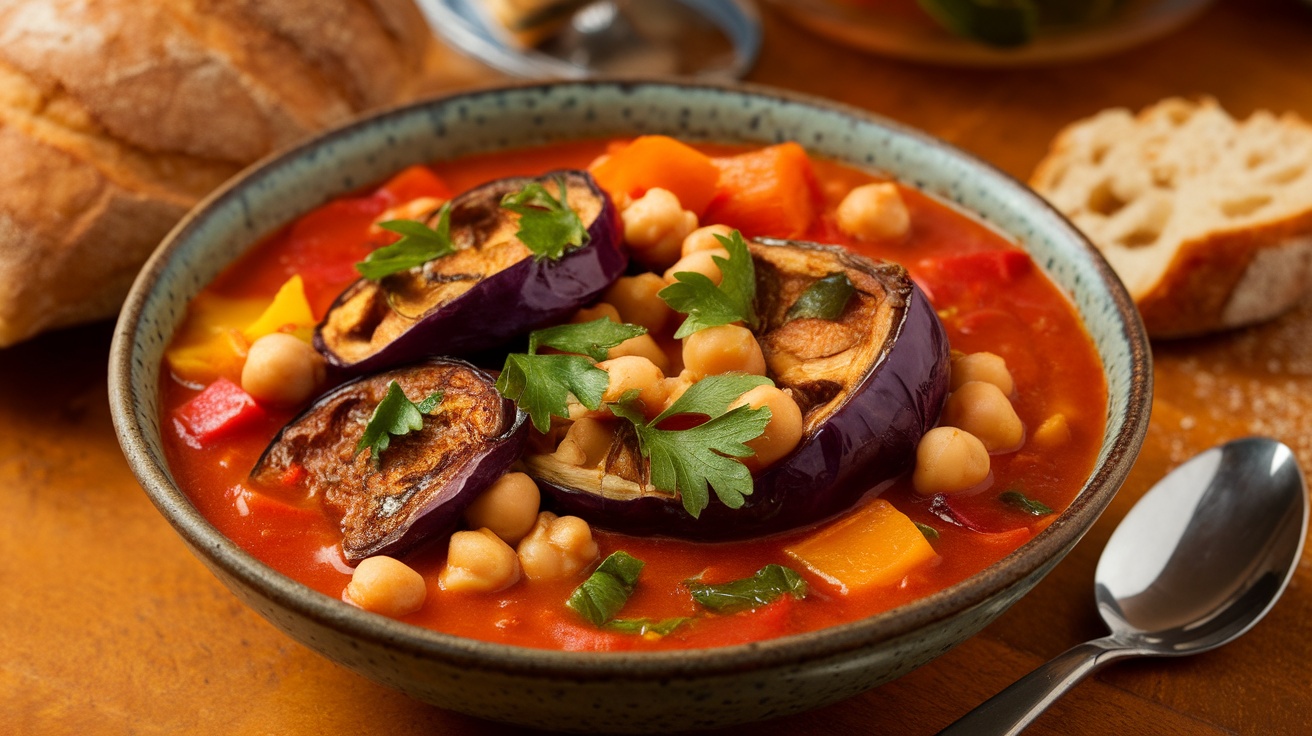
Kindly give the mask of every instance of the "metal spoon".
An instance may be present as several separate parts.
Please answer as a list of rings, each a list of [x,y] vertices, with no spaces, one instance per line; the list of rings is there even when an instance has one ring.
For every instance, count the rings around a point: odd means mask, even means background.
[[[1043,665],[946,728],[941,734],[1017,734],[1078,681],[1112,661],[1138,656],[1181,656],[1203,652],[1230,642],[1253,627],[1278,600],[1300,559],[1309,516],[1307,488],[1291,449],[1267,437],[1236,440],[1201,453],[1162,479],[1134,506],[1114,532],[1101,557],[1095,575],[1095,599],[1111,635],[1076,646]]]

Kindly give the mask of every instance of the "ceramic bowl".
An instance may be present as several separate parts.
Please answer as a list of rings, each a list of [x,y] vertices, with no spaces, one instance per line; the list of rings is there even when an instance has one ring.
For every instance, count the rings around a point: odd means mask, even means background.
[[[1131,301],[1105,262],[1071,225],[1024,185],[939,140],[857,110],[767,89],[663,82],[567,82],[476,91],[399,108],[335,130],[268,159],[215,193],[178,225],[139,275],[117,325],[110,363],[110,393],[115,426],[130,466],[153,501],[194,552],[241,600],[298,641],[346,667],[426,702],[473,715],[538,727],[600,731],[662,731],[733,724],[792,713],[843,699],[903,675],[975,634],[1039,581],[1092,525],[1122,483],[1143,441],[1150,407],[1150,360],[1145,334]],[[632,135],[659,132],[695,141],[763,144],[795,139],[818,156],[889,174],[989,221],[1016,240],[1072,299],[1097,345],[1109,388],[1106,431],[1094,471],[1073,504],[1039,535],[1005,559],[960,584],[892,611],[823,630],[756,643],[714,649],[656,653],[575,653],[537,650],[464,639],[404,624],[353,608],[282,576],[241,550],[206,521],[177,487],[163,458],[159,406],[162,352],[184,316],[190,299],[248,247],[305,211],[414,163],[574,139]]]

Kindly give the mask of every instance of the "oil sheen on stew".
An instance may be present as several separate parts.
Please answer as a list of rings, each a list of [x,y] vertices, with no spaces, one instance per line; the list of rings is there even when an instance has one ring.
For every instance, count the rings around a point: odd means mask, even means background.
[[[577,143],[466,158],[403,171],[380,187],[328,202],[262,242],[199,294],[166,357],[162,402],[167,458],[177,480],[207,519],[257,559],[324,594],[353,603],[347,589],[360,554],[387,548],[423,578],[419,610],[393,614],[409,623],[465,637],[525,646],[569,650],[655,650],[731,645],[818,629],[888,610],[965,580],[1024,544],[1071,502],[1092,469],[1104,427],[1106,388],[1094,349],[1071,305],[1018,248],[992,230],[911,188],[889,185],[867,173],[806,156],[794,143],[760,149],[683,146],[667,139]],[[312,397],[253,399],[241,377],[250,346],[268,333],[286,333],[308,347],[315,327],[360,275],[354,265],[397,237],[378,222],[419,219],[436,226],[438,205],[459,194],[507,177],[534,177],[564,169],[590,171],[620,212],[643,201],[653,186],[674,191],[687,226],[727,225],[749,242],[772,237],[843,246],[856,255],[901,264],[940,320],[952,352],[952,391],[938,424],[970,425],[970,392],[1010,404],[1020,429],[980,428],[989,447],[985,478],[962,490],[908,468],[839,514],[796,528],[716,542],[590,527],[599,551],[578,572],[549,579],[522,579],[497,591],[458,590],[445,582],[449,528],[425,541],[392,537],[344,543],[343,511],[322,493],[306,493],[300,464],[282,465],[275,482],[254,482],[250,475],[272,440],[317,397],[351,376],[335,369],[309,378]],[[645,565],[615,617],[628,625],[596,624],[565,603],[602,561],[620,550]],[[719,609],[697,602],[690,589],[744,579],[786,569],[784,593]],[[564,431],[527,429],[514,470],[532,469],[556,452]],[[663,270],[680,255],[676,237],[672,256],[650,243],[634,249],[627,274]],[[649,334],[676,377],[684,354],[672,335],[685,316],[677,314]],[[472,357],[493,381],[507,352],[525,352],[524,338]],[[731,525],[733,509],[709,507],[698,523]],[[348,447],[336,451],[366,474],[373,449],[356,454]],[[587,295],[588,304],[575,323],[607,315]],[[1001,363],[1011,385],[980,389],[994,378]],[[564,197],[563,184],[547,176],[543,190]],[[450,406],[477,392],[472,387],[444,397]],[[380,378],[366,393],[377,403],[384,388]],[[804,407],[821,400],[790,392]],[[480,401],[496,403],[483,387]],[[607,415],[601,425],[624,424]],[[554,497],[543,490],[544,509]]]

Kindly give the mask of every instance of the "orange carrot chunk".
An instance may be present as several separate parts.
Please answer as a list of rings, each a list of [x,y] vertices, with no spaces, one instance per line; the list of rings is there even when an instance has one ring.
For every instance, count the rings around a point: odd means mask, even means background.
[[[652,135],[636,138],[628,145],[612,149],[609,154],[592,165],[590,172],[602,188],[614,196],[624,195],[637,199],[652,188],[663,188],[675,194],[683,208],[701,216],[716,194],[720,171],[710,157],[683,143],[665,136]]]
[[[786,553],[843,593],[879,587],[894,586],[915,568],[936,558],[936,552],[913,522],[886,500],[877,499],[785,549]]]
[[[790,238],[803,235],[810,227],[816,215],[819,191],[809,157],[801,146],[792,141],[729,157],[711,159],[720,171],[720,195],[712,202],[703,219],[703,224],[721,223],[740,230],[746,237],[769,236]]]

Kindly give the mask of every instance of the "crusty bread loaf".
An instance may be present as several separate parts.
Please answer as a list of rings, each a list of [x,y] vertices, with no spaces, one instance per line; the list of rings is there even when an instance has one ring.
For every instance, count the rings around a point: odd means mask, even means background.
[[[1124,109],[1107,110],[1067,127],[1055,140],[1050,152],[1034,173],[1031,184],[1066,214],[1100,249],[1128,287],[1152,336],[1184,336],[1244,325],[1275,317],[1299,301],[1312,283],[1312,127],[1291,113],[1280,117],[1261,111],[1240,122],[1232,118],[1213,100],[1167,99],[1135,115]]]
[[[172,225],[205,193],[247,164],[292,141],[370,108],[404,100],[418,88],[431,36],[411,0],[13,0],[0,4],[0,181],[0,348],[48,329],[108,317],[115,312],[140,265]]]

